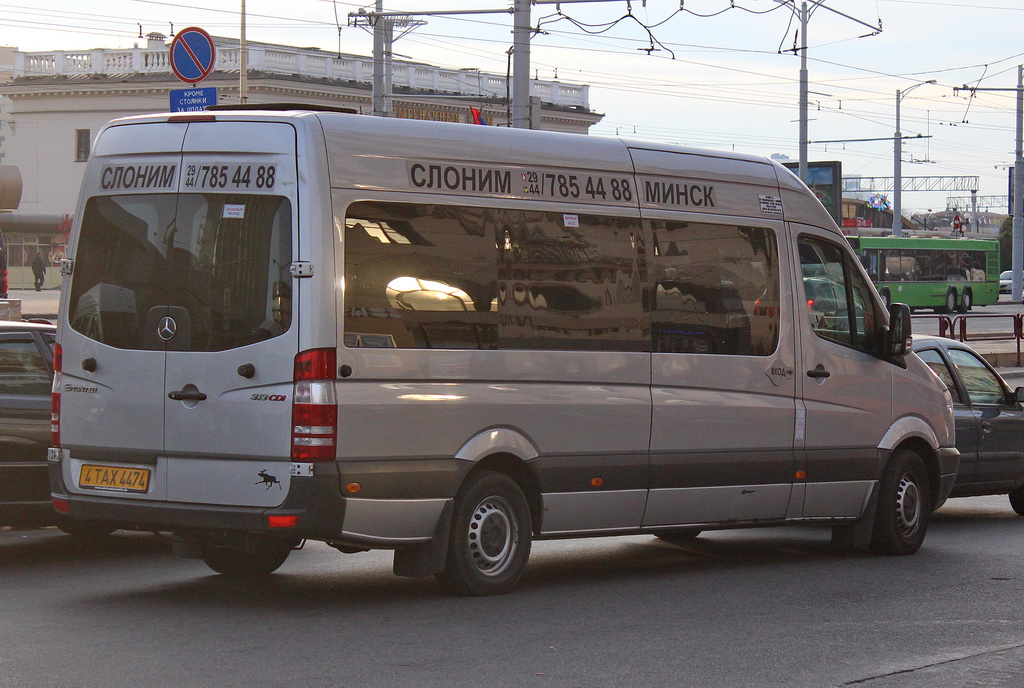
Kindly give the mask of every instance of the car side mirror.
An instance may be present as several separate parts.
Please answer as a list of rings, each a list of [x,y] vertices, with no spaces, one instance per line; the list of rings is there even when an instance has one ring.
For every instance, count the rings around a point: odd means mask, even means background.
[[[888,308],[889,316],[889,323],[885,339],[885,350],[889,358],[900,359],[906,356],[912,350],[912,334],[911,313],[908,305],[900,303],[891,303]]]
[[[1018,387],[1015,389],[1014,396],[1015,400],[1019,403],[1024,403],[1024,387]]]

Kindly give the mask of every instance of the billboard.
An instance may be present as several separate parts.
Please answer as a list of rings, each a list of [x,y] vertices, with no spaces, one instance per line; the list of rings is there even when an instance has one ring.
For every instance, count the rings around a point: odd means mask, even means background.
[[[840,161],[808,162],[808,185],[838,225],[842,222],[842,174]],[[785,162],[784,165],[798,175],[799,162]]]

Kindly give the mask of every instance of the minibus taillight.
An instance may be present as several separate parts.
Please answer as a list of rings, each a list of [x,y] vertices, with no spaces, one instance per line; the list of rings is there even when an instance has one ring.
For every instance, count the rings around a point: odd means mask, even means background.
[[[318,462],[334,460],[336,455],[337,425],[337,403],[334,385],[337,355],[336,349],[316,349],[301,352],[295,357],[291,457],[293,462]]]
[[[60,447],[60,406],[61,396],[60,392],[62,371],[62,349],[60,343],[55,343],[53,351],[53,378],[51,390],[51,446],[56,447]]]

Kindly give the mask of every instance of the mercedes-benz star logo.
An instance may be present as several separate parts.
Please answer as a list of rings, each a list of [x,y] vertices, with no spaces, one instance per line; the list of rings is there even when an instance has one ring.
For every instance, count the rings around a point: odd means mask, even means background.
[[[157,330],[158,335],[164,342],[169,341],[176,335],[177,325],[173,317],[167,316],[160,320]]]

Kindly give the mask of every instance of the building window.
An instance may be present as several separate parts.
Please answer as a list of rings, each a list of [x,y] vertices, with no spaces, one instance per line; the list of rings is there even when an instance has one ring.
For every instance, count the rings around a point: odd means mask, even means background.
[[[75,132],[75,162],[82,162],[87,161],[90,153],[91,139],[90,130],[86,129],[77,129]]]

